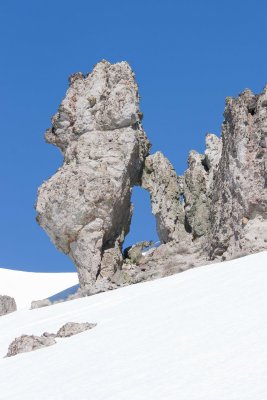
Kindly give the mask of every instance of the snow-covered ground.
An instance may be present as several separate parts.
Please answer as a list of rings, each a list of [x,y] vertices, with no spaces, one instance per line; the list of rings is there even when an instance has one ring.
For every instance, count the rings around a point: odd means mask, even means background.
[[[0,295],[8,295],[15,298],[18,309],[29,308],[32,300],[39,300],[44,299],[64,290],[65,289],[78,283],[78,278],[76,273],[36,273],[21,271],[17,271],[1,268],[0,269]],[[1,396],[0,392],[0,400],[2,400]]]
[[[90,400],[267,400],[267,252],[232,261],[194,269],[163,279],[131,286],[114,291],[30,311],[25,309],[0,318],[0,400],[7,400]],[[20,334],[41,334],[45,331],[54,332],[67,321],[82,322],[97,322],[96,328],[72,337],[59,340],[56,345],[34,352],[21,354],[11,358],[1,358],[6,354],[9,343]]]

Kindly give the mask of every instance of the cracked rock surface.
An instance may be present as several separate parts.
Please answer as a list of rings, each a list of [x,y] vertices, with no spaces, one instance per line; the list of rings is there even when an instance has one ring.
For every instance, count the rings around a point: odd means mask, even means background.
[[[81,288],[77,296],[89,295],[121,286],[175,273],[216,260],[229,259],[267,249],[267,86],[259,96],[246,89],[236,98],[227,98],[221,138],[211,134],[206,135],[206,148],[204,155],[192,150],[189,155],[188,167],[183,176],[178,176],[168,159],[160,152],[149,154],[150,144],[141,125],[142,114],[139,109],[139,95],[133,72],[126,62],[112,64],[102,60],[87,77],[80,73],[70,76],[70,85],[58,111],[52,119],[52,128],[46,132],[46,140],[59,148],[64,156],[64,163],[56,173],[40,187],[36,205],[38,222],[46,231],[57,248],[70,256],[77,267]],[[122,256],[122,245],[129,230],[132,215],[131,192],[134,185],[139,185],[150,192],[152,211],[156,218],[157,230],[161,245],[157,248],[151,248],[143,254],[141,243],[132,246]]]
[[[70,77],[70,85],[57,113],[52,119],[52,128],[46,132],[46,140],[60,148],[64,156],[63,166],[47,181],[39,189],[36,206],[38,222],[46,231],[57,248],[70,256],[77,267],[81,287],[94,287],[98,278],[98,284],[106,286],[103,282],[121,267],[123,261],[121,247],[130,225],[132,210],[130,199],[132,187],[140,183],[144,160],[148,154],[150,145],[140,123],[142,116],[139,110],[139,96],[133,73],[129,65],[125,62],[112,65],[105,60],[96,65],[93,71],[86,76],[79,73]]]
[[[156,152],[156,153],[147,157],[145,163],[142,179],[142,187],[146,189],[150,192],[152,211],[156,218],[158,236],[162,243],[166,243],[172,241],[186,240],[186,233],[184,227],[184,221],[185,217],[184,208],[180,201],[181,189],[177,175],[173,167],[167,158],[160,152]]]
[[[254,95],[250,90],[246,90],[236,98],[227,98],[226,106],[224,114],[225,118],[222,128],[222,151],[217,171],[214,176],[214,182],[212,190],[212,201],[210,205],[210,229],[208,250],[211,258],[223,255],[226,259],[267,249],[267,154],[266,150],[267,144],[267,86],[260,95]]]

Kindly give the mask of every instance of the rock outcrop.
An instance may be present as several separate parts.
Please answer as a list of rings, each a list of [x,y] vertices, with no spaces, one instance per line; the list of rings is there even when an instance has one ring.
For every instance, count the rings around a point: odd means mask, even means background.
[[[9,296],[5,295],[0,295],[0,316],[7,315],[5,314],[11,313],[17,310],[15,299]]]
[[[44,307],[49,306],[53,303],[48,299],[43,299],[41,300],[35,300],[31,302],[31,309],[41,308]]]
[[[141,125],[142,115],[139,110],[139,96],[133,73],[126,62],[113,64],[103,61],[96,65],[92,73],[86,76],[79,73],[70,77],[70,85],[66,95],[52,121],[52,128],[46,132],[46,140],[60,148],[64,155],[64,164],[53,176],[40,187],[36,206],[38,222],[46,231],[57,248],[70,256],[77,267],[81,286],[89,288],[99,284],[105,287],[104,280],[115,273],[122,266],[123,260],[121,249],[124,239],[129,230],[132,208],[130,199],[132,187],[140,183],[145,158],[148,154],[150,145]]]
[[[267,249],[267,140],[267,87],[266,87],[261,95],[254,95],[250,90],[246,90],[236,99],[228,98],[226,103],[225,118],[222,128],[222,151],[217,170],[214,177],[214,183],[212,189],[212,201],[210,205],[210,231],[208,243],[209,255],[212,258],[219,256],[230,258]]]
[[[123,255],[125,259],[135,264],[138,264],[142,259],[143,258],[147,248],[151,247],[153,244],[153,242],[151,241],[145,241],[137,243],[130,247],[125,249]]]
[[[82,323],[68,322],[61,327],[57,333],[56,336],[61,338],[64,337],[69,337],[78,334],[87,330],[93,329],[98,324],[94,323],[87,323],[89,322]]]
[[[98,325],[95,323],[87,323],[89,322],[82,323],[68,322],[61,327],[56,334],[54,333],[44,332],[41,336],[31,335],[22,335],[16,338],[10,343],[6,357],[11,357],[21,353],[34,351],[46,347],[48,347],[57,343],[55,339],[58,338],[64,338],[72,336],[93,328]]]
[[[145,163],[142,179],[142,187],[148,190],[150,193],[152,207],[152,211],[156,218],[158,236],[162,243],[167,243],[173,240],[177,241],[182,240],[186,240],[186,233],[184,227],[184,222],[185,216],[184,207],[180,199],[182,189],[181,189],[176,172],[171,164],[161,152],[156,152],[156,153],[147,157]]]
[[[236,98],[227,98],[221,139],[211,133],[206,136],[206,149],[204,155],[191,150],[188,161],[188,168],[183,176],[178,176],[171,164],[161,152],[149,154],[150,145],[141,125],[142,115],[139,110],[139,96],[133,74],[128,64],[124,62],[113,65],[105,61],[98,63],[90,75],[75,74],[70,79],[70,86],[57,114],[52,118],[52,128],[45,133],[47,141],[59,147],[64,155],[64,163],[55,175],[40,187],[36,207],[38,221],[58,248],[72,258],[77,268],[81,286],[80,295],[90,294],[128,284],[164,276],[216,260],[224,260],[267,249],[267,86],[261,95],[254,95],[248,89]],[[156,218],[158,235],[162,244],[157,248],[151,248],[143,254],[143,244],[137,244],[122,255],[122,244],[129,229],[132,213],[131,192],[133,185],[140,185],[150,193],[153,214]]]
[[[45,336],[25,335],[21,335],[21,336],[15,339],[14,340],[9,346],[8,351],[6,357],[11,357],[21,353],[33,351],[46,347],[56,344],[56,342],[54,338],[50,336]]]
[[[267,249],[267,150],[267,87],[261,95],[254,95],[247,89],[236,98],[227,98],[222,129],[222,139],[210,134],[206,138],[206,150],[204,156],[195,152],[191,152],[189,158],[189,169],[185,172],[184,181],[185,213],[189,228],[192,233],[192,239],[201,238],[202,248],[208,259],[229,259]]]

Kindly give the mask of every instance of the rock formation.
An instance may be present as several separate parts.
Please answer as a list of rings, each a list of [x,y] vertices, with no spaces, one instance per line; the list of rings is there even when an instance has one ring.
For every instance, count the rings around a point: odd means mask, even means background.
[[[226,258],[231,258],[239,255],[243,255],[267,249],[267,154],[266,150],[267,144],[267,87],[266,87],[261,95],[253,95],[251,91],[246,90],[236,99],[228,98],[226,103],[225,118],[222,128],[222,152],[218,167],[214,177],[214,182],[212,190],[212,201],[210,205],[210,230],[208,243],[209,255],[212,258],[219,256]]]
[[[38,222],[46,231],[58,249],[69,255],[77,267],[81,286],[89,288],[95,285],[97,278],[106,278],[113,274],[123,263],[121,248],[126,234],[128,233],[131,219],[132,209],[130,200],[132,187],[140,183],[144,160],[149,151],[150,145],[140,123],[142,116],[139,110],[139,96],[133,73],[126,62],[112,65],[105,60],[96,65],[91,74],[84,76],[80,73],[70,76],[70,85],[66,95],[52,121],[52,128],[46,132],[46,140],[60,148],[64,156],[64,163],[57,173],[40,187],[36,205]]]
[[[267,249],[267,175],[266,171],[267,161],[266,143],[267,131],[267,87],[261,95],[253,95],[251,91],[246,90],[235,99],[227,97],[221,140],[214,135],[206,135],[206,150],[204,156],[195,152],[191,152],[189,158],[189,167],[185,174],[184,180],[185,212],[188,223],[194,239],[201,238],[202,248],[208,259],[228,259]]]
[[[15,299],[9,296],[5,295],[0,295],[0,316],[2,316],[15,311],[17,310]]]
[[[59,330],[56,335],[56,337],[61,337],[59,338],[65,337],[69,337],[85,331],[88,330],[92,329],[98,325],[95,323],[87,323],[89,322],[81,323],[69,322],[65,324],[59,329]]]
[[[40,300],[35,300],[31,302],[31,306],[30,309],[42,308],[43,307],[49,306],[53,303],[48,299],[44,299]]]
[[[33,351],[56,344],[56,342],[54,338],[49,336],[45,336],[25,335],[21,335],[21,336],[15,339],[10,343],[6,357],[11,357],[21,353]]]
[[[16,338],[10,343],[6,357],[11,357],[21,353],[34,351],[46,347],[48,347],[57,343],[55,339],[58,338],[64,338],[72,336],[93,328],[98,325],[95,323],[87,323],[89,322],[82,323],[68,322],[61,327],[56,334],[54,333],[44,332],[41,336],[31,335],[22,335]]]
[[[149,154],[150,145],[142,128],[138,93],[133,73],[127,63],[111,64],[102,60],[89,75],[75,74],[70,79],[70,86],[57,114],[52,118],[52,128],[46,132],[46,140],[60,148],[64,156],[64,163],[55,175],[42,185],[39,190],[37,204],[38,221],[58,248],[72,258],[77,268],[83,293],[90,294],[128,284],[167,275],[216,260],[223,260],[267,249],[267,86],[261,95],[253,95],[248,89],[236,98],[227,98],[221,139],[210,133],[206,137],[206,149],[204,155],[191,150],[188,161],[188,168],[183,176],[178,177],[171,164],[161,152]],[[137,244],[122,256],[122,245],[130,225],[132,209],[130,198],[133,185],[140,185],[150,193],[153,214],[156,218],[158,234],[162,245],[142,254],[143,244]]]
[[[158,236],[162,243],[167,243],[173,240],[178,241],[181,239],[185,241],[184,218],[185,220],[184,206],[180,203],[181,188],[179,184],[177,175],[172,165],[161,152],[156,152],[156,153],[147,157],[145,161],[145,165],[142,177],[142,187],[148,190],[150,193],[152,207],[152,211],[156,218]]]

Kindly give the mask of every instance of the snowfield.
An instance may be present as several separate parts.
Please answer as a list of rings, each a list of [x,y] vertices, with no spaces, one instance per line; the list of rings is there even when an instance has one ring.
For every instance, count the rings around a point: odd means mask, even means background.
[[[31,301],[36,300],[41,300],[49,297],[58,292],[60,292],[69,287],[78,284],[78,278],[76,273],[36,273],[21,271],[17,271],[0,268],[0,295],[8,295],[15,298],[18,310],[26,307],[30,309]]]
[[[24,309],[0,318],[0,400],[10,400],[175,400],[267,400],[267,251],[240,259],[190,270],[167,278],[135,285],[89,297],[34,310]],[[9,343],[20,334],[41,334],[45,331],[56,332],[65,322],[97,322],[97,327],[70,338],[58,339],[54,346],[4,359]],[[29,293],[33,290],[31,277],[17,272],[18,286],[25,285]],[[51,289],[48,280],[43,283],[43,293]],[[33,293],[35,298],[41,298],[45,296]]]

